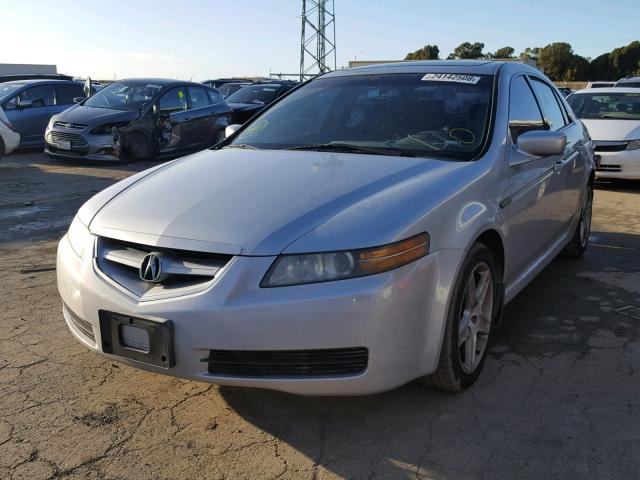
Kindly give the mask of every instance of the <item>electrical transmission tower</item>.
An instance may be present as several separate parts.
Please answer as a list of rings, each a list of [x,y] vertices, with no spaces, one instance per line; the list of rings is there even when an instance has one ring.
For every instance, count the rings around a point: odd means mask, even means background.
[[[300,65],[300,82],[317,75],[336,69],[335,11],[334,0],[302,0],[302,13]]]

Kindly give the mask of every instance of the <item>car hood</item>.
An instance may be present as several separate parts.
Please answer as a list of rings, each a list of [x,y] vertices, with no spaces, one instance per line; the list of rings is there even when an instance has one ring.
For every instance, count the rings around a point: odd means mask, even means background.
[[[129,122],[135,120],[141,114],[136,110],[122,110],[88,107],[81,105],[75,105],[55,116],[57,121],[93,126],[99,126],[106,123],[119,122]]]
[[[99,235],[175,248],[183,248],[187,245],[219,253],[253,255],[276,255],[315,228],[347,211],[362,218],[377,212],[370,199],[379,197],[387,206],[402,197],[402,184],[414,185],[419,176],[434,185],[446,184],[444,177],[467,162],[451,162],[414,158],[316,152],[224,149],[216,151],[204,151],[173,163],[145,176],[121,190],[101,208],[90,223],[91,231]],[[371,221],[377,225],[376,232],[393,235],[392,225],[402,225],[402,210]],[[373,235],[358,239],[359,247],[371,246],[382,240]],[[323,241],[323,250],[340,249],[345,242]],[[354,241],[344,230],[339,237]],[[357,209],[358,204],[366,205],[366,209]]]
[[[622,141],[640,139],[640,120],[624,120],[602,119],[583,119],[582,121],[587,128],[592,139],[598,141]]]

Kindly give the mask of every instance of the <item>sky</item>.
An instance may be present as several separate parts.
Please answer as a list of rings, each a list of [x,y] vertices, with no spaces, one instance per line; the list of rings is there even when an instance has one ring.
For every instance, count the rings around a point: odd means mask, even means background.
[[[89,2],[78,0],[0,0],[3,46],[0,52],[0,63],[33,63],[56,64],[60,73],[103,79],[154,76],[198,80],[229,76],[267,76],[271,72],[297,73],[299,69],[301,0],[138,0]],[[527,48],[562,41],[572,44],[575,53],[592,58],[640,38],[640,0],[512,0],[461,1],[457,0],[335,0],[336,18],[337,67],[346,66],[349,60],[396,60],[427,44],[438,44],[442,58],[464,41],[485,43],[485,52],[511,45],[518,53]]]

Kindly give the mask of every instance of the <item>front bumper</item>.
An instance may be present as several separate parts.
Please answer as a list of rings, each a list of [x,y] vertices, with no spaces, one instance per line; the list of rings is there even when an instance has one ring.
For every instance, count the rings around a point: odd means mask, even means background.
[[[178,377],[219,384],[266,388],[307,395],[349,395],[374,393],[394,388],[435,370],[438,360],[450,288],[464,253],[460,250],[441,250],[396,270],[363,278],[301,286],[263,289],[258,284],[275,257],[234,257],[211,287],[199,293],[158,300],[143,301],[113,285],[99,274],[93,258],[87,254],[81,259],[76,256],[65,237],[59,242],[57,262],[58,290],[68,310],[65,316],[69,329],[88,348],[117,360],[145,369]],[[336,376],[248,377],[210,374],[205,361],[211,350],[303,350],[348,348],[365,347],[369,353],[367,368],[361,374]],[[142,318],[172,320],[174,334],[175,367],[164,369],[102,352],[99,309]],[[95,340],[85,334],[89,324]],[[78,317],[86,323],[78,323]]]
[[[0,151],[0,154],[4,154],[7,155],[11,153],[19,146],[20,142],[20,134],[16,132],[12,131],[7,128],[0,132],[4,146],[4,151]]]
[[[611,152],[603,151],[595,151],[596,155],[600,156],[600,160],[596,170],[596,174],[598,178],[627,179],[640,179],[640,148],[633,150],[624,150]]]
[[[89,133],[89,129],[94,127],[88,127],[83,130],[62,128],[63,127],[55,127],[46,129],[45,136],[45,153],[53,158],[62,159],[77,159],[108,162],[120,160],[120,145],[114,138],[114,134],[94,135]],[[54,139],[56,137],[70,140],[70,150],[60,148]]]

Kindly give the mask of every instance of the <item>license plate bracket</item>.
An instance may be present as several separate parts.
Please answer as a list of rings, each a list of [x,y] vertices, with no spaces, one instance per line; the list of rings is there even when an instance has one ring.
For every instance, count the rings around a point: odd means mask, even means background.
[[[64,150],[71,150],[71,142],[68,140],[56,140],[55,143],[57,148]]]
[[[146,319],[100,310],[99,313],[102,349],[106,353],[134,360],[158,367],[169,369],[175,365],[175,358],[173,346],[173,324],[171,320],[163,319]],[[124,345],[122,336],[123,329],[132,327],[143,330],[148,334],[148,349],[144,350]]]

